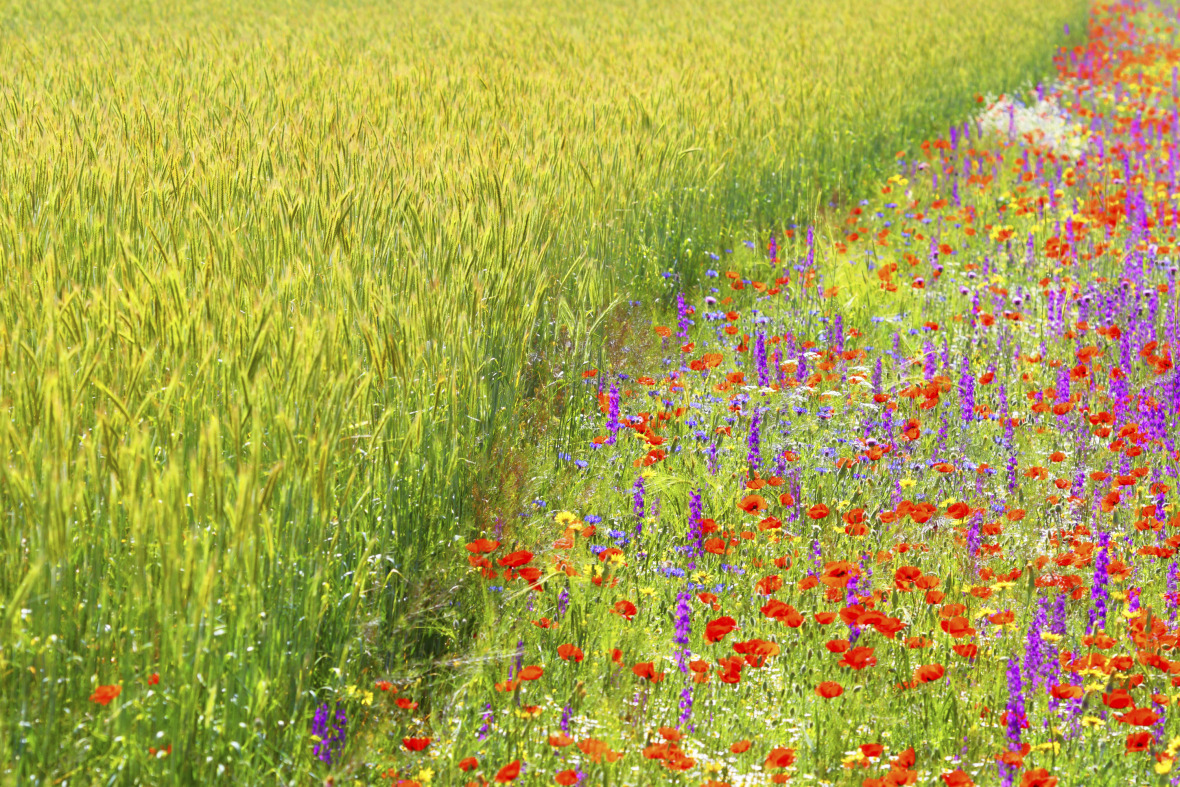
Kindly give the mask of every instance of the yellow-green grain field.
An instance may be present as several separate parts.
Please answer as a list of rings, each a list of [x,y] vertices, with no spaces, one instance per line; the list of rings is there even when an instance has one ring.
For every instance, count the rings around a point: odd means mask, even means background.
[[[452,539],[471,535],[471,483],[512,440],[521,403],[562,368],[567,380],[595,359],[596,328],[615,299],[657,303],[689,281],[702,255],[814,216],[828,201],[855,198],[897,151],[965,116],[976,93],[1002,92],[1043,76],[1067,23],[1080,28],[1087,8],[1081,0],[825,0],[821,2],[585,0],[193,1],[31,2],[0,4],[0,784],[303,784],[314,767],[308,723],[315,707],[361,687],[350,728],[350,772],[366,781],[363,694],[376,674],[428,675],[432,661],[461,651],[464,624]],[[100,685],[122,687],[107,705],[91,699]]]

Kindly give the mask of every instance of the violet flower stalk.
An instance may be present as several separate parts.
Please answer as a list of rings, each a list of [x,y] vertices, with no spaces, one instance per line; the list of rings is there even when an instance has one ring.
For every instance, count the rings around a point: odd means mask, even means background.
[[[966,540],[968,553],[973,560],[978,556],[981,544],[981,530],[983,517],[982,512],[976,512],[972,517],[971,524],[968,531]]]
[[[1008,749],[1012,751],[1019,751],[1021,747],[1021,728],[1025,713],[1022,689],[1020,664],[1016,658],[1008,658],[1007,679],[1009,691],[1009,701],[1006,708]],[[1012,787],[1017,773],[1017,769],[1008,765],[1000,764],[1002,783],[1005,787]]]
[[[961,418],[966,423],[972,422],[974,418],[975,398],[975,377],[971,374],[969,361],[964,358],[963,369],[959,384],[961,403]]]
[[[680,725],[685,725],[691,717],[692,707],[693,703],[692,688],[691,683],[681,691],[681,699],[679,705],[681,712],[679,719]]]
[[[570,723],[573,713],[573,709],[571,705],[567,704],[564,707],[559,723],[560,728],[564,734],[569,734]]]
[[[314,755],[328,766],[342,754],[347,738],[346,730],[347,720],[345,713],[340,703],[336,703],[334,717],[329,710],[328,704],[324,703],[317,710],[313,718],[311,734],[316,738],[313,750]]]
[[[701,526],[703,515],[703,506],[700,488],[691,492],[690,497],[689,530],[689,535],[692,542],[690,546],[690,555],[694,557],[703,551],[703,539],[704,535]]]
[[[633,487],[633,511],[636,518],[636,537],[641,536],[644,516],[644,504],[645,482],[644,477],[641,475],[637,477]]]
[[[482,725],[477,732],[477,739],[481,741],[487,737],[490,731],[492,723],[494,719],[493,707],[491,703],[486,703],[485,708],[481,716]]]
[[[563,587],[557,601],[556,618],[560,621],[568,609],[570,599],[570,595],[568,587]]]
[[[1038,604],[1038,610],[1029,627],[1026,639],[1026,649],[1024,661],[1024,681],[1029,688],[1035,691],[1037,687],[1043,662],[1042,643],[1041,633],[1047,622],[1047,612],[1043,599]]]
[[[769,387],[771,381],[770,377],[766,347],[766,335],[762,332],[758,332],[755,344],[755,358],[757,367],[758,381],[759,386],[764,387]]]
[[[617,434],[621,426],[618,418],[619,414],[619,394],[617,386],[612,383],[609,394],[608,413],[607,427],[610,432],[605,444],[614,445],[617,439]]]
[[[673,641],[678,647],[674,653],[679,672],[688,673],[687,663],[690,652],[688,647],[691,627],[691,592],[686,590],[680,592],[677,597],[675,624],[675,632]]]
[[[760,439],[761,419],[762,415],[761,410],[756,409],[751,422],[748,438],[748,453],[747,460],[749,465],[752,470],[757,470],[760,466]]]
[[[1109,591],[1107,587],[1109,580],[1108,568],[1109,564],[1109,556],[1108,552],[1110,537],[1109,533],[1101,532],[1098,538],[1099,548],[1095,556],[1093,585],[1091,593],[1094,607],[1091,613],[1092,623],[1100,630],[1105,628]]]

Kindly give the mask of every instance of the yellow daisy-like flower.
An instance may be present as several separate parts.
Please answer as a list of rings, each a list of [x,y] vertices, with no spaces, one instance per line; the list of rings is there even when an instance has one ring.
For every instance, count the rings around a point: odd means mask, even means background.
[[[843,758],[841,761],[845,767],[850,768],[856,766],[868,758],[858,749]]]
[[[910,478],[900,479],[899,484],[903,489],[913,487],[917,482],[913,479]]]
[[[555,515],[555,520],[559,525],[568,526],[577,520],[577,516],[573,512],[562,510]]]
[[[709,580],[709,574],[704,571],[698,571],[693,574],[693,581],[699,584],[706,584]]]
[[[1093,728],[1102,727],[1105,723],[1101,718],[1094,716],[1087,716],[1082,716],[1081,722],[1084,727]]]

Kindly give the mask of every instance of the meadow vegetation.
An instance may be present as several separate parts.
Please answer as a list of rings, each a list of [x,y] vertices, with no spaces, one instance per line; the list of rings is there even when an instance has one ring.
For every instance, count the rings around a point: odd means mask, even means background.
[[[765,0],[716,0],[674,8],[658,2],[278,2],[85,2],[4,3],[0,15],[0,566],[0,779],[17,783],[293,781],[319,765],[307,737],[316,708],[364,689],[374,675],[422,676],[478,622],[454,606],[464,586],[452,551],[474,534],[476,518],[517,513],[474,505],[473,483],[498,493],[528,405],[541,391],[558,403],[582,396],[580,370],[599,363],[602,329],[613,305],[635,299],[656,312],[699,283],[706,262],[739,240],[805,224],[872,187],[896,154],[969,112],[977,94],[1004,92],[1048,72],[1066,22],[1079,29],[1086,9],[1078,0],[773,3]],[[560,407],[529,424],[573,433]]]

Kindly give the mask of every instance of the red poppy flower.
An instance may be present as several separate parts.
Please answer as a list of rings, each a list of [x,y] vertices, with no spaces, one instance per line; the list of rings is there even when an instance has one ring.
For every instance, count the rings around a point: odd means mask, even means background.
[[[681,733],[677,729],[665,726],[660,726],[658,729],[659,734],[666,740],[672,742],[676,742],[680,741],[682,737]]]
[[[794,764],[796,760],[795,750],[790,748],[782,747],[776,747],[769,752],[763,766],[769,768],[787,768]]]
[[[753,639],[745,642],[734,643],[733,648],[735,652],[746,656],[746,661],[751,667],[760,668],[768,658],[778,656],[781,652],[780,646],[776,643],[760,639]]]
[[[1151,732],[1143,731],[1136,733],[1132,733],[1127,736],[1125,747],[1128,753],[1146,751],[1155,740]]]
[[[885,749],[881,743],[867,743],[861,745],[859,748],[863,755],[868,758],[873,758],[880,757]]]
[[[544,673],[544,669],[541,666],[531,665],[523,668],[517,677],[522,681],[533,681],[542,677]]]
[[[712,644],[718,642],[735,629],[737,625],[735,620],[727,615],[706,623],[705,637],[706,642]]]
[[[712,538],[705,541],[703,545],[705,552],[718,555],[724,555],[727,548],[727,543],[724,539],[718,538]]]
[[[974,635],[976,632],[974,628],[970,626],[969,621],[964,616],[955,616],[947,620],[940,621],[941,628],[952,637],[957,638]]]
[[[1051,776],[1047,770],[1043,768],[1039,768],[1028,771],[1022,776],[1021,787],[1056,787],[1058,781],[1057,777]]]
[[[741,678],[741,670],[746,662],[739,656],[729,656],[716,659],[719,665],[718,676],[723,683],[732,684],[736,684],[740,682]]]
[[[418,703],[408,698],[403,697],[395,700],[395,703],[400,709],[411,710],[417,709]]]
[[[826,649],[831,653],[840,654],[846,652],[850,646],[849,640],[845,639],[836,639],[828,641],[825,645]]]
[[[842,686],[838,683],[830,681],[826,681],[819,684],[816,688],[816,694],[821,697],[828,699],[834,698],[840,696],[844,691]]]
[[[760,608],[761,613],[768,618],[781,621],[789,615],[796,612],[794,607],[777,599],[772,599]]]
[[[499,769],[493,780],[498,783],[508,783],[514,781],[519,776],[521,769],[521,764],[519,760],[515,760]]]
[[[571,737],[559,732],[548,736],[548,744],[554,747],[561,748],[571,745],[574,741]]]
[[[912,584],[922,576],[922,572],[919,568],[912,566],[902,566],[895,571],[894,581],[896,586],[899,590],[908,591],[912,589]]]
[[[598,739],[592,738],[587,738],[577,743],[579,749],[594,763],[600,763],[604,756],[608,762],[613,762],[623,755],[621,752],[613,752],[606,743]]]
[[[744,753],[750,749],[752,744],[749,740],[739,740],[731,745],[730,751],[735,754],[739,754]]]
[[[498,565],[507,568],[515,568],[528,564],[533,558],[533,553],[526,550],[520,550],[512,552],[497,560]]]
[[[492,552],[499,547],[500,542],[481,538],[467,544],[465,549],[474,554],[484,554]]]
[[[809,518],[816,520],[822,519],[828,516],[831,510],[824,504],[820,503],[809,508],[808,513]]]
[[[971,511],[970,507],[963,503],[959,502],[953,504],[948,508],[947,512],[950,517],[954,519],[964,519],[969,515]]]
[[[874,648],[861,646],[853,648],[845,653],[843,657],[838,663],[841,666],[845,666],[850,667],[855,670],[861,670],[869,666],[875,665],[878,662],[874,656]]]
[[[1117,718],[1118,721],[1136,726],[1150,726],[1156,723],[1159,719],[1160,715],[1147,708],[1137,708]]]
[[[1075,699],[1082,697],[1084,693],[1082,686],[1074,686],[1066,684],[1052,686],[1050,692],[1051,696],[1058,700]]]
[[[772,574],[764,577],[756,583],[756,587],[760,594],[765,595],[770,595],[782,588],[783,584],[782,577],[776,574]]]
[[[463,759],[459,762],[458,767],[464,772],[474,770],[478,767],[478,760],[474,757],[470,756]]]
[[[757,514],[769,507],[765,498],[759,495],[749,495],[741,500],[738,504],[739,508],[749,514]]]
[[[960,769],[954,771],[942,774],[941,777],[947,787],[974,787],[975,783],[968,774]]]
[[[432,738],[413,738],[407,737],[402,739],[403,746],[410,752],[418,752],[423,751],[430,746]]]
[[[577,783],[579,779],[577,771],[573,770],[565,770],[556,774],[555,779],[556,783],[564,787],[568,787]]]
[[[627,600],[620,600],[615,603],[613,609],[613,613],[622,616],[628,621],[632,620],[637,611],[636,606],[631,602]]]
[[[641,662],[633,666],[632,671],[637,677],[643,678],[655,683],[662,681],[665,677],[665,673],[655,671],[653,662]]]
[[[943,677],[945,673],[944,667],[940,664],[934,664],[921,666],[915,671],[915,680],[920,683],[928,683],[939,679]]]
[[[100,685],[90,696],[91,701],[104,706],[108,704],[119,696],[122,690],[121,685]]]
[[[558,647],[557,652],[559,657],[566,661],[582,662],[584,655],[582,650],[571,644],[567,643]]]

